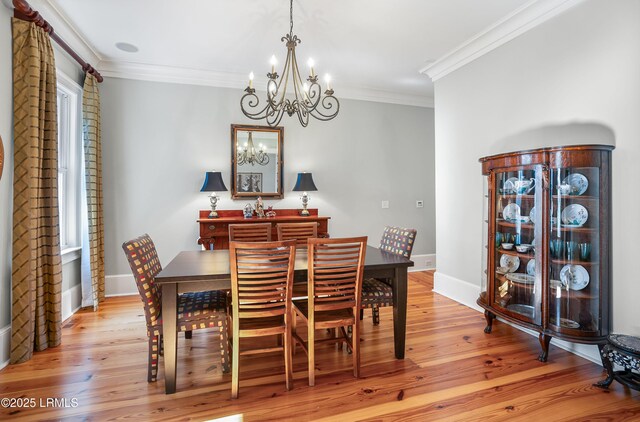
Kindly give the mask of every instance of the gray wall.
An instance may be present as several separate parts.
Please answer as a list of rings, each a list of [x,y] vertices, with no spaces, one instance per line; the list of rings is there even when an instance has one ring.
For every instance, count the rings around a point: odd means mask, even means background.
[[[591,0],[580,4],[435,82],[438,271],[435,285],[447,290],[449,284],[461,291],[467,282],[479,287],[481,270],[482,175],[478,158],[491,154],[534,147],[586,143],[614,143],[613,165],[613,330],[640,336],[640,308],[636,305],[640,294],[637,265],[637,242],[640,237],[639,196],[633,186],[639,181],[637,169],[640,157],[640,2],[636,0],[620,0],[613,2]]]
[[[11,251],[12,237],[11,232],[12,216],[13,142],[12,138],[13,134],[12,67],[12,52],[11,19],[12,12],[0,3],[0,135],[3,140],[5,156],[5,162],[3,174],[0,183],[0,322],[0,328],[7,326],[11,320]]]
[[[231,146],[229,126],[233,123],[257,124],[244,117],[239,107],[242,90],[107,78],[101,86],[105,207],[106,275],[128,274],[130,270],[121,249],[124,241],[146,232],[152,236],[157,245],[161,261],[166,264],[181,250],[197,250],[198,227],[195,221],[199,210],[208,208],[207,195],[199,192],[205,171],[222,171],[225,183],[229,188]],[[277,208],[300,208],[299,194],[291,192],[297,172],[312,171],[319,191],[312,194],[310,207],[319,208],[321,214],[331,216],[330,229],[331,236],[369,235],[371,244],[377,244],[386,224],[416,227],[418,232],[415,254],[435,254],[434,161],[433,109],[349,100],[342,100],[339,117],[329,122],[312,121],[307,128],[301,128],[296,119],[284,118],[284,176],[285,196],[283,200],[264,202]],[[248,201],[232,201],[228,192],[222,192],[218,209],[241,209]],[[381,200],[390,200],[390,209],[381,209]],[[425,208],[415,208],[415,200],[425,200]]]

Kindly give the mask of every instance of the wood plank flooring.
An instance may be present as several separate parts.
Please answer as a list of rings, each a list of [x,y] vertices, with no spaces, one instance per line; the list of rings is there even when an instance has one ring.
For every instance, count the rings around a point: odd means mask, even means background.
[[[285,391],[283,358],[279,355],[242,357],[240,365],[240,399],[230,400],[231,375],[221,373],[216,334],[203,330],[194,332],[192,341],[179,337],[177,394],[164,395],[162,360],[157,383],[146,383],[147,342],[142,305],[138,297],[108,298],[98,312],[80,311],[68,320],[63,329],[63,346],[36,354],[28,363],[9,366],[0,371],[0,398],[35,399],[34,408],[0,407],[0,420],[208,420],[232,416],[229,420],[321,420],[325,421],[382,420],[423,421],[427,420],[468,421],[521,420],[570,421],[640,421],[640,393],[625,388],[615,381],[607,392],[591,384],[603,378],[602,367],[552,346],[548,363],[537,362],[539,347],[535,338],[496,320],[492,335],[484,334],[484,315],[432,292],[433,274],[429,272],[410,273],[406,359],[399,361],[394,358],[391,308],[381,308],[381,324],[373,328],[369,311],[365,314],[362,348],[362,378],[352,377],[351,357],[331,344],[318,345],[316,387],[307,386],[306,355],[299,349],[294,357],[295,387],[290,392]],[[67,399],[47,406],[47,398]]]

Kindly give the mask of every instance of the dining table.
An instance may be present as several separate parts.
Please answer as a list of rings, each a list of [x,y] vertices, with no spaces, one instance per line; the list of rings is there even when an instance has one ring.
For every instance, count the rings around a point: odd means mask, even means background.
[[[177,354],[177,309],[178,295],[185,292],[216,290],[231,290],[231,276],[228,250],[203,250],[199,251],[181,251],[155,278],[155,283],[161,287],[164,350],[165,394],[176,393]],[[364,278],[388,279],[391,283],[393,295],[393,321],[395,358],[404,360],[405,350],[407,299],[407,272],[414,264],[411,260],[400,255],[387,252],[371,246],[367,246],[364,267]],[[306,283],[308,267],[307,250],[303,249],[296,251],[294,278],[296,283]]]

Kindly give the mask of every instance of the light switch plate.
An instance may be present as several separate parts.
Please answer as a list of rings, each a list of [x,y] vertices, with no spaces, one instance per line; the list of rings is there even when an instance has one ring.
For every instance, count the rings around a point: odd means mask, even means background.
[[[388,209],[389,207],[389,201],[387,200],[383,200],[382,202],[382,206],[380,206],[384,209]]]

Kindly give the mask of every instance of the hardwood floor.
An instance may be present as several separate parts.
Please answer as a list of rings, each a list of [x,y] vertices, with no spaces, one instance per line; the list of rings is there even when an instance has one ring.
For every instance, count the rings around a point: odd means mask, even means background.
[[[142,306],[139,297],[108,298],[97,313],[80,311],[64,325],[62,346],[37,354],[27,363],[9,366],[0,371],[0,398],[35,399],[34,408],[0,408],[0,420],[57,420],[61,419],[104,420],[208,420],[235,415],[231,420],[408,420],[486,421],[490,420],[601,421],[640,420],[640,393],[626,389],[615,381],[607,392],[591,384],[603,378],[601,367],[552,345],[548,363],[537,362],[538,339],[496,320],[492,335],[483,334],[485,322],[482,314],[432,292],[433,274],[426,272],[410,273],[406,359],[394,360],[391,308],[381,308],[381,325],[372,327],[370,311],[366,312],[363,328],[362,357],[362,378],[352,378],[351,356],[329,344],[319,346],[316,353],[316,387],[307,386],[306,355],[299,349],[294,358],[295,383],[292,391],[285,391],[284,364],[281,354],[242,357],[240,368],[240,399],[231,400],[231,374],[221,374],[216,336],[204,330],[194,332],[192,341],[179,337],[177,394],[165,396],[162,368],[155,383],[146,383],[147,342]],[[47,406],[47,398],[67,399]]]

